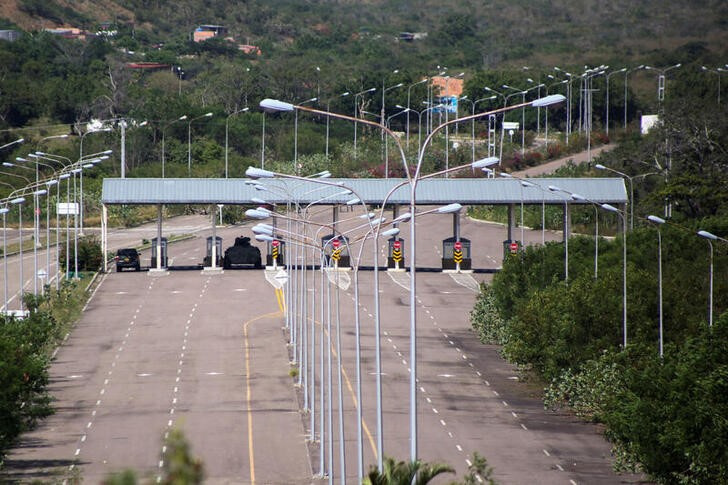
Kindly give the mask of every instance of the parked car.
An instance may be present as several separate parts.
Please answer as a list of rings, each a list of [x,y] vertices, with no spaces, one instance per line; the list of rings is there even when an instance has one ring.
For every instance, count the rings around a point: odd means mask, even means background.
[[[140,256],[137,250],[132,248],[124,248],[118,250],[116,255],[114,259],[116,264],[116,271],[119,272],[126,268],[132,268],[136,271],[140,271]]]
[[[226,249],[223,261],[223,267],[227,269],[235,267],[247,267],[262,268],[260,251],[257,247],[250,245],[250,237],[237,237],[233,246]]]

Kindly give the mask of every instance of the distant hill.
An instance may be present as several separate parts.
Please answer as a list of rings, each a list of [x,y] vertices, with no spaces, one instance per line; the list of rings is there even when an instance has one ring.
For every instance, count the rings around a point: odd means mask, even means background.
[[[447,63],[489,68],[516,63],[543,65],[566,63],[608,62],[612,58],[627,60],[659,55],[682,46],[725,57],[728,49],[728,2],[717,0],[695,0],[688,2],[672,0],[494,0],[485,2],[480,0],[134,0],[4,0],[0,6],[0,16],[25,30],[36,30],[48,27],[69,26],[93,29],[103,21],[133,27],[141,39],[157,42],[188,38],[198,24],[223,24],[239,42],[267,45],[267,52],[294,53],[345,46],[366,39],[375,42],[400,42],[408,46],[402,55],[422,59],[444,59]],[[401,32],[426,32],[424,39],[398,41]]]

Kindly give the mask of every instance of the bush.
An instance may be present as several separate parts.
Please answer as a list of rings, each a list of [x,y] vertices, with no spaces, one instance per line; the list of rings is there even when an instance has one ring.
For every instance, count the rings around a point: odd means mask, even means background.
[[[78,257],[78,271],[97,271],[103,263],[103,261],[100,241],[97,235],[79,236],[77,247]],[[72,240],[69,250],[69,270],[75,270],[75,251]],[[64,242],[60,247],[59,261],[66,262],[67,249]]]
[[[507,342],[507,326],[505,320],[501,317],[496,305],[495,299],[489,286],[481,285],[481,292],[478,297],[473,310],[470,313],[470,319],[472,327],[477,334],[481,342],[487,344],[497,344],[502,345]]]

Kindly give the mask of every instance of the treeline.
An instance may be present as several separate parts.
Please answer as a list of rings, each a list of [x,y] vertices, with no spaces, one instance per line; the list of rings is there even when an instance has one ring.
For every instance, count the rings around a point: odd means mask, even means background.
[[[594,270],[594,240],[588,236],[572,237],[569,242],[569,281],[565,281],[564,245],[559,243],[528,247],[524,254],[509,257],[489,287],[485,287],[470,317],[483,341],[500,343],[507,358],[532,368],[549,383],[545,393],[547,406],[569,406],[578,414],[605,424],[607,437],[614,443],[618,466],[638,466],[661,483],[725,483],[728,479],[728,394],[725,387],[728,370],[728,242],[713,240],[713,326],[709,326],[710,298],[710,245],[696,233],[702,229],[724,238],[728,233],[728,205],[725,199],[728,162],[723,155],[728,144],[728,130],[722,110],[692,99],[666,106],[664,122],[648,136],[628,142],[599,161],[632,176],[635,187],[635,229],[627,233],[627,348],[623,348],[622,280],[624,235],[612,240],[600,240],[597,277]],[[660,226],[662,247],[662,316],[664,355],[659,356],[660,312],[658,261],[658,228],[647,221],[649,213],[663,217],[666,204],[672,215]]]

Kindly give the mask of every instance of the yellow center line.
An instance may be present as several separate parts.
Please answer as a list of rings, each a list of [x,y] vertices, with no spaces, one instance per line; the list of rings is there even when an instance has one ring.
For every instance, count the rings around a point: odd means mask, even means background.
[[[251,399],[250,374],[250,350],[248,336],[248,325],[262,319],[280,317],[281,311],[261,315],[245,322],[244,327],[245,353],[246,379],[246,397],[247,411],[248,433],[249,458],[250,466],[250,481],[251,485],[255,485],[254,445],[253,444],[253,423]],[[280,307],[280,299],[279,304]]]

